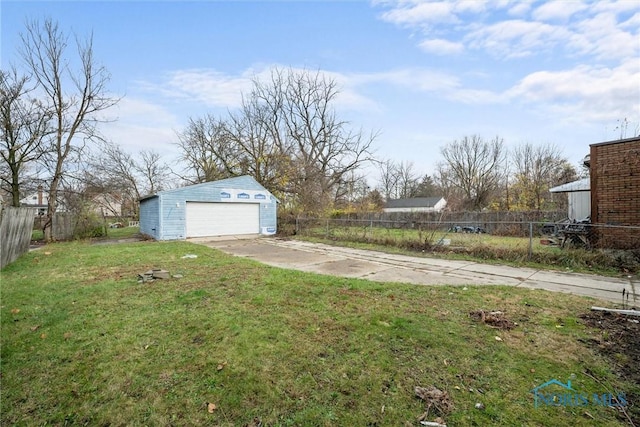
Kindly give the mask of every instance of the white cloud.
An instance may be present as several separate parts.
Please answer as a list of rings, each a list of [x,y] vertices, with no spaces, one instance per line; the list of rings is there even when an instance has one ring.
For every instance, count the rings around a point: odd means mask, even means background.
[[[585,10],[588,6],[581,1],[571,1],[568,0],[564,1],[552,1],[544,3],[533,11],[532,15],[534,19],[547,21],[552,20],[566,20],[579,11]]]
[[[616,0],[612,1],[608,0],[600,0],[592,3],[591,7],[596,13],[603,12],[611,12],[616,14],[634,11],[637,11],[639,7],[638,2],[634,0]]]
[[[140,82],[140,87],[147,91],[170,99],[201,103],[209,107],[227,107],[231,108],[238,107],[241,102],[241,94],[251,88],[251,75],[246,73],[239,76],[231,76],[209,69],[188,69],[173,71],[167,74],[165,79],[159,83],[148,82]]]
[[[583,21],[578,24],[574,33],[568,40],[568,45],[583,55],[592,55],[599,59],[616,59],[637,56],[640,52],[640,44],[638,37],[637,28],[635,34],[625,31],[618,25],[616,16],[611,13],[601,13],[589,19]]]
[[[446,2],[436,1],[398,0],[377,4],[388,9],[381,16],[383,20],[400,26],[420,30],[424,36],[418,47],[429,53],[440,52],[448,49],[484,51],[495,57],[511,59],[525,57],[558,55],[553,49],[562,48],[566,56],[584,56],[599,59],[616,59],[638,54],[640,2],[631,0],[585,2],[576,0],[537,2],[532,0],[510,1],[454,1]],[[464,41],[464,46],[460,47],[460,40]]]
[[[473,0],[459,0],[454,3],[453,9],[457,12],[471,12],[478,13],[483,12],[486,8],[487,3],[483,1]]]
[[[445,55],[458,54],[464,52],[464,46],[462,43],[449,41],[444,39],[432,39],[428,40],[425,40],[419,44],[420,48],[425,51],[431,53],[439,55]]]
[[[418,2],[411,1],[409,2],[401,2],[400,6],[382,14],[382,19],[392,23],[404,26],[419,26],[433,24],[454,23],[459,21],[453,10],[455,4],[451,2]]]
[[[531,1],[519,1],[509,8],[507,13],[512,16],[521,17],[522,17],[528,14],[531,9]]]
[[[454,75],[433,70],[414,68],[397,69],[379,73],[345,76],[345,82],[353,88],[353,94],[369,85],[380,84],[404,88],[431,94],[442,99],[468,105],[520,104],[542,116],[561,122],[576,122],[611,121],[621,117],[640,116],[640,88],[637,83],[640,79],[640,59],[634,58],[613,67],[590,65],[579,65],[573,68],[559,71],[537,71],[527,75],[507,90],[498,92],[489,89],[468,87]]]
[[[379,114],[387,108],[378,94],[401,90],[421,98],[423,93],[433,99],[465,105],[519,105],[542,116],[558,122],[579,122],[610,121],[638,113],[640,70],[640,60],[636,57],[611,65],[576,65],[560,71],[536,71],[524,76],[505,90],[495,90],[484,85],[489,84],[489,78],[477,79],[464,74],[480,86],[468,86],[462,77],[450,72],[419,67],[408,67],[372,73],[344,73],[320,70],[324,75],[337,83],[339,91],[335,107],[342,112],[361,112]],[[162,95],[172,97],[182,103],[198,106],[201,115],[203,104],[232,108],[238,105],[241,93],[250,89],[252,76],[268,82],[273,65],[247,69],[236,76],[223,74],[212,70],[190,70],[171,73],[168,81],[146,86],[164,89]],[[123,105],[120,113],[121,121],[117,135],[120,140],[136,141],[145,146],[156,144],[167,145],[175,141],[175,130],[185,125],[177,123],[175,117],[153,103],[130,99]],[[533,26],[527,24],[510,27],[503,33],[504,41],[514,37],[521,46],[532,46],[540,42],[538,35],[529,40],[523,34],[523,30],[529,28],[534,33],[541,27],[545,33],[546,24],[538,23]],[[158,127],[152,128],[137,125],[137,123],[149,123],[143,117],[151,118]],[[499,27],[491,27],[494,32]]]
[[[490,55],[501,58],[512,58],[529,56],[541,50],[550,49],[556,44],[570,36],[569,32],[563,28],[543,23],[520,20],[508,20],[481,27],[469,33],[467,37],[470,47],[487,51]]]
[[[228,75],[211,69],[183,70],[178,70],[168,73],[165,79],[157,82],[137,82],[145,94],[162,98],[166,102],[182,105],[185,109],[194,111],[196,115],[202,115],[211,109],[215,109],[223,114],[228,110],[233,110],[241,106],[242,96],[248,94],[253,87],[253,79],[268,84],[272,80],[271,72],[276,69],[298,72],[307,71],[315,72],[315,70],[283,66],[279,64],[262,64],[248,68],[237,75]],[[336,98],[336,107],[343,109],[362,111],[379,111],[380,107],[376,101],[358,92],[357,87],[364,81],[379,80],[370,76],[352,74],[350,75],[321,70],[324,75],[337,83],[339,92]],[[146,107],[152,109],[152,103]],[[140,107],[138,114],[144,109]],[[156,117],[162,117],[161,113]]]
[[[403,68],[384,72],[354,75],[350,76],[351,84],[355,86],[360,86],[370,84],[385,84],[393,86],[397,86],[425,92],[438,92],[443,93],[457,88],[460,84],[457,78],[449,74],[432,70],[420,68]]]
[[[176,140],[176,131],[181,125],[176,116],[164,107],[149,101],[133,97],[125,96],[109,113],[114,116],[117,120],[101,125],[101,131],[107,139],[120,145],[128,151],[134,153],[143,150],[153,150],[163,155],[172,155],[175,150],[173,145]]]
[[[638,12],[628,19],[620,23],[620,27],[623,28],[633,31],[635,30],[635,34],[637,37],[638,33],[638,29],[640,28],[640,12]]]
[[[163,107],[159,105],[142,99],[126,96],[108,112],[117,116],[117,120],[121,122],[138,121],[150,124],[160,124],[164,125],[177,123],[177,117],[168,111]]]
[[[512,100],[534,103],[553,112],[561,114],[566,118],[572,118],[578,121],[601,120],[611,120],[617,118],[640,114],[638,101],[640,97],[640,88],[637,83],[640,79],[640,59],[636,58],[625,62],[614,68],[585,65],[579,65],[572,69],[557,72],[543,71],[532,73],[525,77],[506,93]]]

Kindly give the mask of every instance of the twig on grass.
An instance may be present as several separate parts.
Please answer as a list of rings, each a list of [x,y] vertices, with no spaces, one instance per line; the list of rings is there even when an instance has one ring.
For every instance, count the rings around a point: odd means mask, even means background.
[[[614,396],[609,387],[596,377],[585,370],[583,373],[604,387],[608,394],[609,393],[612,397]],[[622,412],[629,422],[631,427],[636,427],[633,421],[627,412],[624,406],[618,406],[617,409],[618,409]],[[618,401],[617,397],[613,398],[617,401]]]

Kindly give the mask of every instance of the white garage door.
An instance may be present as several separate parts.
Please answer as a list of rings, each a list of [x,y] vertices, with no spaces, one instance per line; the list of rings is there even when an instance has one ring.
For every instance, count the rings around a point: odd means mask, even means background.
[[[187,237],[200,237],[224,235],[247,234],[255,234],[259,233],[259,204],[251,203],[223,203],[186,202],[186,231]]]

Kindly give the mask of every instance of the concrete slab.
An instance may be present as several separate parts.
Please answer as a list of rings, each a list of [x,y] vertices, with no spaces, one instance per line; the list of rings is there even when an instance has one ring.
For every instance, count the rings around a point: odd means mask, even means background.
[[[467,272],[485,274],[489,274],[493,276],[518,279],[518,281],[523,281],[532,276],[538,271],[530,268],[521,268],[502,265],[494,264],[486,264],[475,263],[465,266],[460,269]]]
[[[248,258],[252,258],[269,265],[286,268],[302,269],[306,266],[310,267],[305,271],[313,271],[314,265],[337,260],[344,259],[339,257],[334,257],[327,255],[320,259],[316,253],[303,251],[292,252],[289,248],[272,245],[266,246],[263,244],[258,244],[252,240],[203,240],[198,243],[230,253],[234,255]]]
[[[354,259],[343,258],[341,259],[328,259],[324,262],[306,266],[300,269],[306,271],[329,275],[352,278],[363,278],[382,270],[386,269],[387,267]]]
[[[631,293],[630,304],[636,306],[640,305],[640,284],[636,290],[629,280],[592,275],[538,270],[472,262],[419,257],[340,247],[293,240],[284,240],[276,238],[242,239],[235,238],[226,240],[219,239],[201,239],[197,242],[237,256],[248,257],[269,265],[343,277],[360,278],[381,282],[399,282],[423,285],[503,285],[570,293],[577,295],[596,298],[616,303],[621,302],[623,289]]]
[[[529,278],[537,281],[552,282],[552,283],[583,287],[593,289],[603,289],[621,293],[625,287],[629,290],[630,284],[628,279],[626,280],[608,277],[604,278],[600,276],[593,276],[584,274],[559,272],[538,271]]]
[[[236,240],[254,240],[263,236],[259,234],[244,234],[242,235],[234,235],[216,236],[200,237],[196,237],[188,238],[187,241],[195,243],[200,243],[216,241],[223,242],[228,242]]]
[[[581,296],[588,297],[615,302],[622,302],[621,299],[622,294],[600,289],[591,289],[561,284],[532,280],[528,280],[519,284],[519,287],[534,289],[538,289],[556,292],[568,293]]]
[[[380,282],[384,282],[405,283],[430,286],[455,285],[453,286],[469,285],[469,279],[449,275],[439,272],[409,269],[404,269],[391,267],[388,267],[375,273],[364,277],[365,279]]]

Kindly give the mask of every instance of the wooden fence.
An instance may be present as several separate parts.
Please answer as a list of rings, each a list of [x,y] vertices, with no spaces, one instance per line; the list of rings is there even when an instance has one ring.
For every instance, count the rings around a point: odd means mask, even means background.
[[[33,222],[36,211],[34,208],[17,207],[2,207],[0,210],[0,268],[3,268],[15,260],[29,249],[33,227]]]
[[[78,219],[76,215],[68,212],[56,212],[53,217],[51,230],[53,241],[64,241],[73,239],[77,221]],[[42,230],[46,222],[46,216],[39,216],[34,219],[33,228],[37,230]]]

